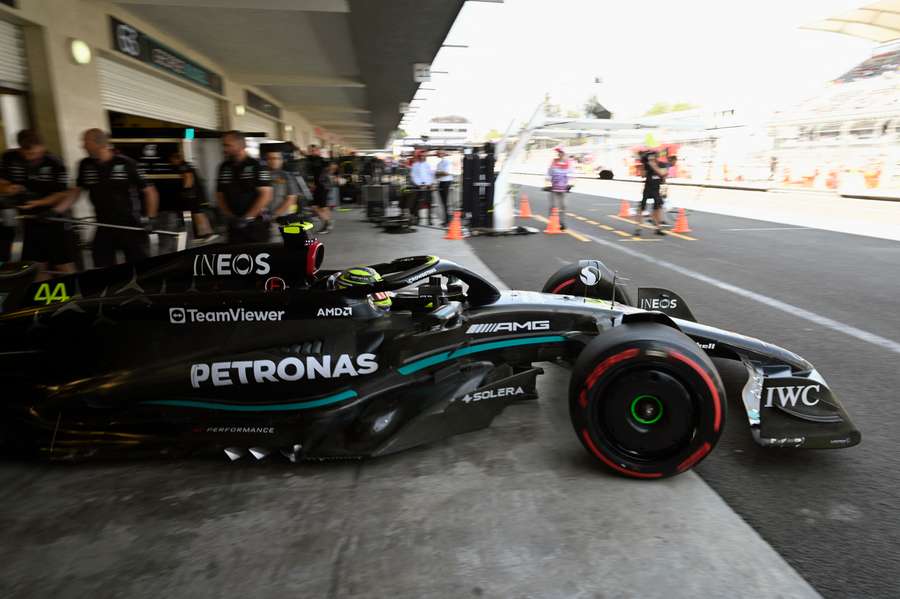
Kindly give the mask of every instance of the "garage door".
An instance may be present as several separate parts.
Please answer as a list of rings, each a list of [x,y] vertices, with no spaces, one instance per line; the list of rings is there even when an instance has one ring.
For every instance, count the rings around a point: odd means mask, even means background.
[[[23,37],[21,28],[5,21],[0,21],[0,85],[16,89],[27,89],[27,73]]]
[[[102,99],[105,108],[120,112],[153,118],[214,130],[220,129],[220,103],[218,99],[191,90],[182,86],[106,58],[100,57],[98,61]]]
[[[278,123],[271,119],[257,115],[248,111],[240,117],[240,124],[241,130],[247,133],[266,133],[261,138],[268,139],[276,139],[279,135],[279,130]]]

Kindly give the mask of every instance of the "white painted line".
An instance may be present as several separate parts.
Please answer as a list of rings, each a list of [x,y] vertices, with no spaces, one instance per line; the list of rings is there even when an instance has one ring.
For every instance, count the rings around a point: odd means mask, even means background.
[[[769,231],[792,230],[815,230],[809,227],[765,227],[761,228],[733,228],[723,229],[723,231]]]
[[[591,235],[586,236],[592,240],[604,246],[612,248],[631,256],[706,283],[718,288],[772,307],[797,317],[872,344],[900,355],[900,343],[895,341],[832,319],[762,294],[745,289],[670,262],[652,257],[635,250]]]

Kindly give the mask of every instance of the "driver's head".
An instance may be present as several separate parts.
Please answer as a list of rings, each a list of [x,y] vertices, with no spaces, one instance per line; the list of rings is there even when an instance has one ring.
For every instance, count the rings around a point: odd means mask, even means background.
[[[340,273],[336,280],[335,285],[336,289],[343,289],[355,286],[364,285],[371,285],[382,281],[382,277],[375,269],[365,266],[357,266],[346,270]],[[392,302],[390,295],[385,292],[377,292],[369,295],[374,305],[384,310],[390,309]]]

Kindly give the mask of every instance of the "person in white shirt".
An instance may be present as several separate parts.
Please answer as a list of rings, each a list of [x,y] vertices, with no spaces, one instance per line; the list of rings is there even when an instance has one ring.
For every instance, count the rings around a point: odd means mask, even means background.
[[[442,150],[438,150],[436,154],[440,159],[436,167],[435,175],[438,182],[438,188],[440,200],[443,208],[444,219],[443,226],[447,227],[449,224],[448,196],[453,177],[450,173],[451,165],[446,153]]]
[[[417,151],[416,156],[416,160],[413,164],[410,173],[410,177],[413,184],[417,188],[414,221],[417,220],[419,210],[424,206],[428,212],[428,224],[433,225],[431,212],[432,198],[432,192],[434,181],[434,173],[431,167],[426,160],[426,156],[424,151]]]

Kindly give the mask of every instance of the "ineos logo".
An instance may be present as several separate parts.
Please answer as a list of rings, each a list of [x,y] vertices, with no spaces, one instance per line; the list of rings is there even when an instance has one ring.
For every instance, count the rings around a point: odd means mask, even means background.
[[[243,276],[251,274],[263,275],[269,273],[271,269],[268,260],[271,254],[263,253],[253,256],[249,254],[229,254],[207,254],[194,256],[193,272],[194,276],[225,276],[238,275]]]
[[[673,298],[672,299],[666,298],[655,298],[649,299],[645,298],[641,300],[639,308],[647,310],[657,310],[676,309],[678,306],[678,300]]]

